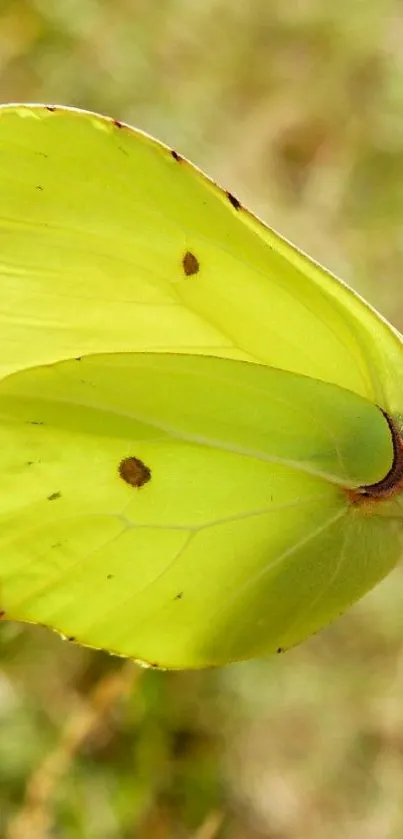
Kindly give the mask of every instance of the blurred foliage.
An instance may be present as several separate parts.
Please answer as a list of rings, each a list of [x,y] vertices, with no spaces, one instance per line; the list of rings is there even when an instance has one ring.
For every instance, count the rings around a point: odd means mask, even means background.
[[[123,663],[106,655],[80,649],[39,628],[4,625],[0,637],[0,834],[7,839],[132,839],[340,839],[401,839],[403,832],[403,679],[402,572],[399,568],[380,587],[326,631],[284,656],[203,673],[145,673],[125,690],[91,720],[92,693],[118,676]],[[403,328],[402,284],[403,268],[403,8],[397,0],[338,1],[324,0],[158,0],[0,0],[0,101],[53,101],[98,110],[137,125],[183,152],[237,194],[271,224],[357,287],[399,327]],[[51,821],[36,830],[33,816],[41,810]]]

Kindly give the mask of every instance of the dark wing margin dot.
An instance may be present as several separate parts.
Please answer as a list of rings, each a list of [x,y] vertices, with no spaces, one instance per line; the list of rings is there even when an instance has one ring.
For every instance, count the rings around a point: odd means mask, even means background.
[[[132,456],[122,459],[119,465],[118,470],[120,476],[125,482],[131,486],[139,488],[151,480],[151,470],[139,458]]]
[[[188,251],[183,255],[182,264],[184,272],[186,276],[191,276],[199,272],[200,268],[199,262],[196,256],[192,252]]]
[[[233,207],[238,211],[241,207],[241,203],[231,192],[227,191],[226,194],[229,201]]]
[[[55,112],[56,110],[56,106],[54,105],[47,105],[46,104],[45,109],[50,112]]]
[[[113,125],[119,129],[121,129],[123,128],[123,124],[120,120],[114,119],[113,121]]]
[[[183,159],[175,150],[171,149],[170,152],[172,157],[175,161],[179,163],[182,162]]]

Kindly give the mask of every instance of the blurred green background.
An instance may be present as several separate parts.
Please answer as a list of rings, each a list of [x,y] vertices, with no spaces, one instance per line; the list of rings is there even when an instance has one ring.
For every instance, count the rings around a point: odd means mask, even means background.
[[[403,574],[400,568],[335,625],[284,656],[201,673],[138,673],[108,655],[82,650],[39,628],[3,625],[0,637],[0,836],[9,839],[341,839],[403,839]],[[403,326],[403,6],[396,0],[163,0],[0,0],[0,101],[53,101],[97,110],[139,126],[190,157],[280,231],[358,288],[397,325]]]

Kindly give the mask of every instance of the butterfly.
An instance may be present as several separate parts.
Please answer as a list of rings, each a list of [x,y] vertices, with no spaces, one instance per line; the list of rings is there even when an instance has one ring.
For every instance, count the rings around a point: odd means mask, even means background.
[[[400,558],[403,508],[403,346],[400,334],[348,287],[279,236],[177,152],[121,122],[80,110],[50,106],[13,105],[0,107],[1,252],[0,357],[0,606],[2,618],[44,624],[75,641],[162,668],[206,667],[287,650],[333,620],[387,574]]]

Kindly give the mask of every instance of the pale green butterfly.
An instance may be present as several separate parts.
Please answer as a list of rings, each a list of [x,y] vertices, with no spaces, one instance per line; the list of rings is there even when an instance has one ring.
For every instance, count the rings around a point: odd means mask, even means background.
[[[43,623],[78,641],[163,667],[202,667],[287,649],[329,622],[384,577],[396,563],[401,552],[403,356],[401,336],[357,295],[281,238],[175,152],[130,127],[100,116],[65,108],[14,105],[0,108],[1,259],[0,406],[0,607],[4,618]]]

